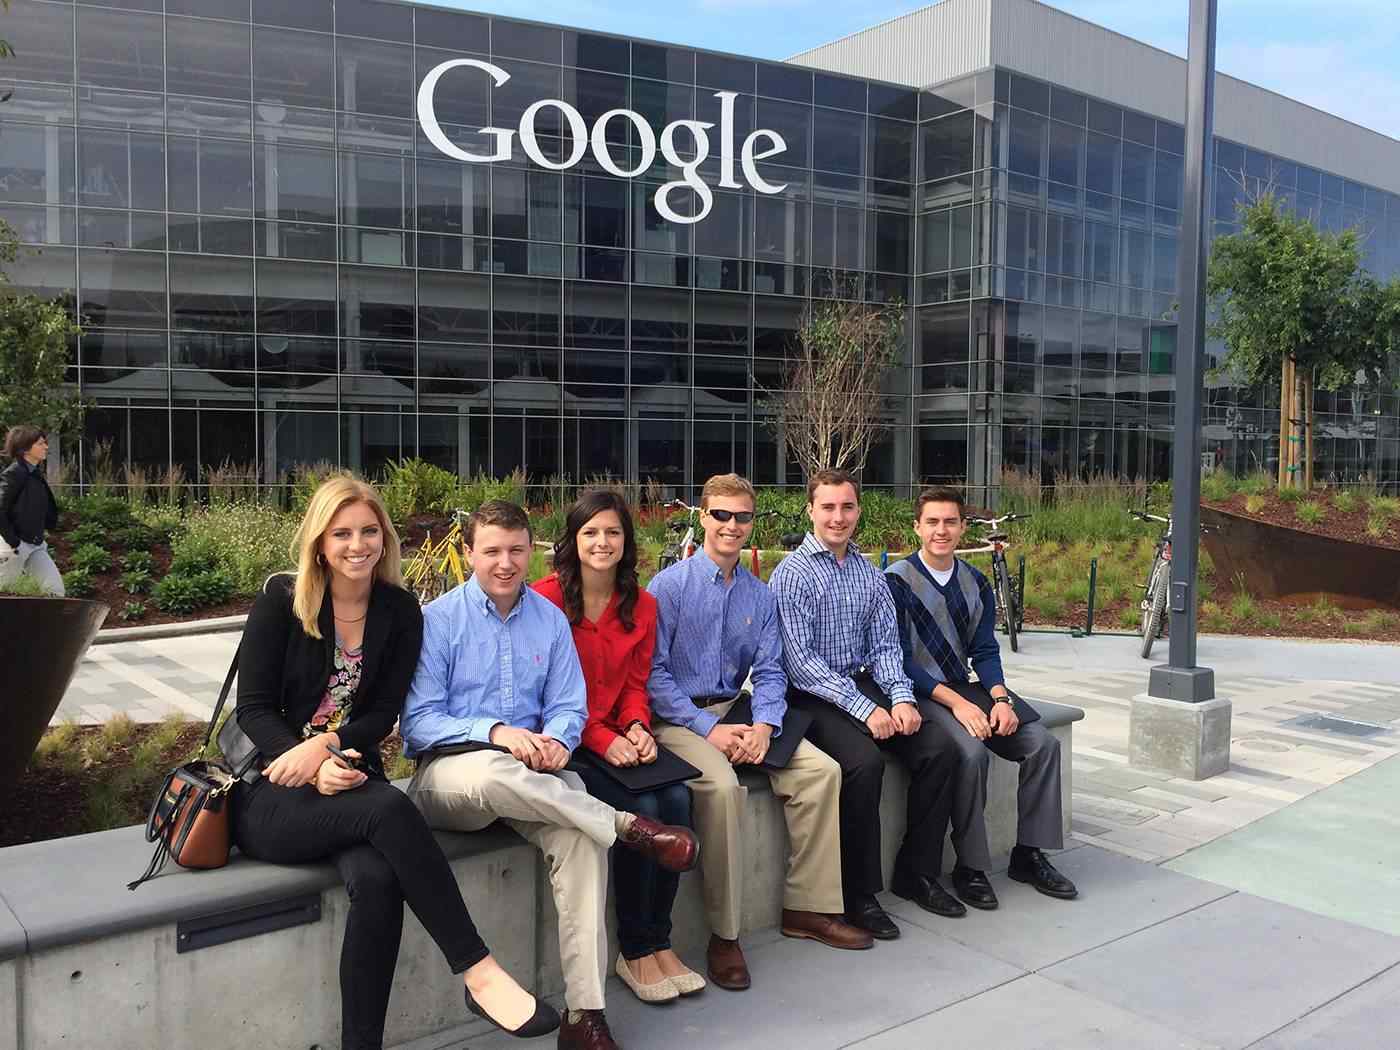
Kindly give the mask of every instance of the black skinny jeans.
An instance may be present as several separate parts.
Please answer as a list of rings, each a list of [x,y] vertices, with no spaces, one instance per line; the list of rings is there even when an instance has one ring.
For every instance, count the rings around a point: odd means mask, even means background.
[[[383,779],[372,778],[360,787],[332,796],[322,796],[312,785],[288,789],[260,779],[252,785],[238,784],[234,805],[234,841],[243,853],[258,860],[288,865],[333,858],[346,887],[350,903],[340,962],[343,1050],[380,1050],[399,947],[405,900],[440,948],[453,973],[462,973],[489,954],[469,915],[448,862],[416,806],[403,793]]]
[[[679,884],[679,874],[667,871],[634,850],[615,846],[611,852],[620,951],[625,959],[634,960],[671,947],[672,910]],[[590,794],[618,810],[650,817],[666,824],[691,827],[691,797],[689,788],[682,784],[672,784],[653,791],[633,793],[625,789],[603,771],[584,761],[570,767],[581,777]]]

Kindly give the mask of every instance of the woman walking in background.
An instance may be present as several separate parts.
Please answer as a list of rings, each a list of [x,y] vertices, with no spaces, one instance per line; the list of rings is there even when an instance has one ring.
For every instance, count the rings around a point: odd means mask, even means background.
[[[22,573],[28,573],[46,591],[61,598],[65,593],[62,577],[48,550],[44,532],[54,530],[58,521],[58,507],[45,477],[44,465],[49,449],[46,431],[31,424],[10,427],[5,439],[4,454],[11,462],[0,474],[0,587],[10,584]]]
[[[533,584],[537,591],[561,609],[569,620],[587,687],[588,717],[580,745],[613,766],[624,767],[655,762],[658,748],[650,730],[651,712],[646,690],[655,641],[656,600],[639,586],[634,528],[626,502],[615,491],[586,490],[568,512],[563,535],[554,547],[554,573]],[[622,981],[644,1002],[663,1002],[704,989],[706,981],[683,963],[671,948],[671,912],[680,877],[631,850],[614,850],[613,863],[620,955],[614,968]],[[666,824],[691,826],[690,789],[680,782],[638,794],[625,789],[603,769],[585,761],[573,766],[591,794],[616,808],[649,816]]]
[[[542,1035],[559,1028],[558,1013],[523,990],[488,952],[469,915],[448,862],[414,803],[385,778],[378,746],[394,727],[418,662],[423,633],[421,607],[402,584],[399,539],[374,488],[343,475],[327,480],[314,492],[296,538],[298,573],[272,576],[256,600],[245,627],[238,680],[237,723],[259,749],[261,774],[252,784],[239,782],[234,798],[234,840],[244,854],[275,864],[302,863],[333,858],[351,901],[339,966],[344,1050],[381,1050],[406,901],[443,953],[453,973],[464,973],[466,1007],[517,1037]]]

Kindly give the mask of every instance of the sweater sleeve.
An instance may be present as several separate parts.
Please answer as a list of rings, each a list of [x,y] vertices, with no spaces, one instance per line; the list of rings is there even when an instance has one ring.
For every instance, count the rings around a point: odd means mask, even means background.
[[[369,706],[338,731],[342,748],[354,748],[364,754],[373,749],[388,735],[400,714],[417,666],[423,635],[423,616],[417,602],[405,593],[391,595],[391,601],[385,603],[384,614],[394,616],[393,627],[386,641],[382,660],[373,685],[373,695],[365,698]]]
[[[301,742],[281,712],[281,692],[289,631],[292,627],[290,597],[284,577],[276,577],[267,583],[259,594],[247,619],[240,648],[236,710],[239,726],[257,746],[264,759],[271,760]]]
[[[9,547],[18,551],[20,540],[12,516],[19,493],[23,485],[23,478],[18,476],[13,469],[7,469],[0,473],[0,536]]]
[[[997,609],[994,591],[989,581],[984,576],[978,584],[983,607],[982,615],[975,629],[968,650],[969,660],[977,674],[979,683],[986,689],[1005,684],[1004,673],[1000,659],[999,646],[995,632]]]

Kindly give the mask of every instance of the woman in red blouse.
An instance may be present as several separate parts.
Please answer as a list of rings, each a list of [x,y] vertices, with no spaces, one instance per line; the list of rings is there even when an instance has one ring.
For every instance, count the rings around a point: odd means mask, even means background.
[[[589,715],[580,744],[616,767],[654,762],[658,747],[650,732],[651,712],[646,690],[655,645],[656,600],[638,585],[635,531],[625,500],[614,491],[586,490],[568,512],[564,534],[554,546],[555,573],[534,583],[535,590],[558,606],[569,619],[587,686]],[[680,878],[631,850],[614,850],[613,863],[620,952],[615,971],[643,1002],[664,1002],[705,988],[705,978],[687,968],[671,948],[671,911]],[[669,824],[691,826],[690,791],[683,783],[635,795],[588,762],[573,767],[593,795],[615,807],[646,815]]]

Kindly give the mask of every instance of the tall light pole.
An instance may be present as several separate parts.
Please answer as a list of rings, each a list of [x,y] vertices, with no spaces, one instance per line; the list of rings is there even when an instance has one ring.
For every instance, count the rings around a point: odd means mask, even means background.
[[[1226,770],[1229,764],[1231,702],[1215,696],[1213,670],[1196,664],[1196,579],[1200,530],[1201,408],[1203,392],[1209,174],[1213,163],[1213,125],[1217,0],[1190,0],[1186,106],[1187,110],[1184,203],[1179,256],[1180,309],[1175,356],[1175,403],[1173,461],[1173,540],[1169,599],[1170,643],[1168,663],[1151,668],[1147,693],[1133,698],[1130,709],[1129,759],[1135,765],[1161,769],[1198,780]]]

